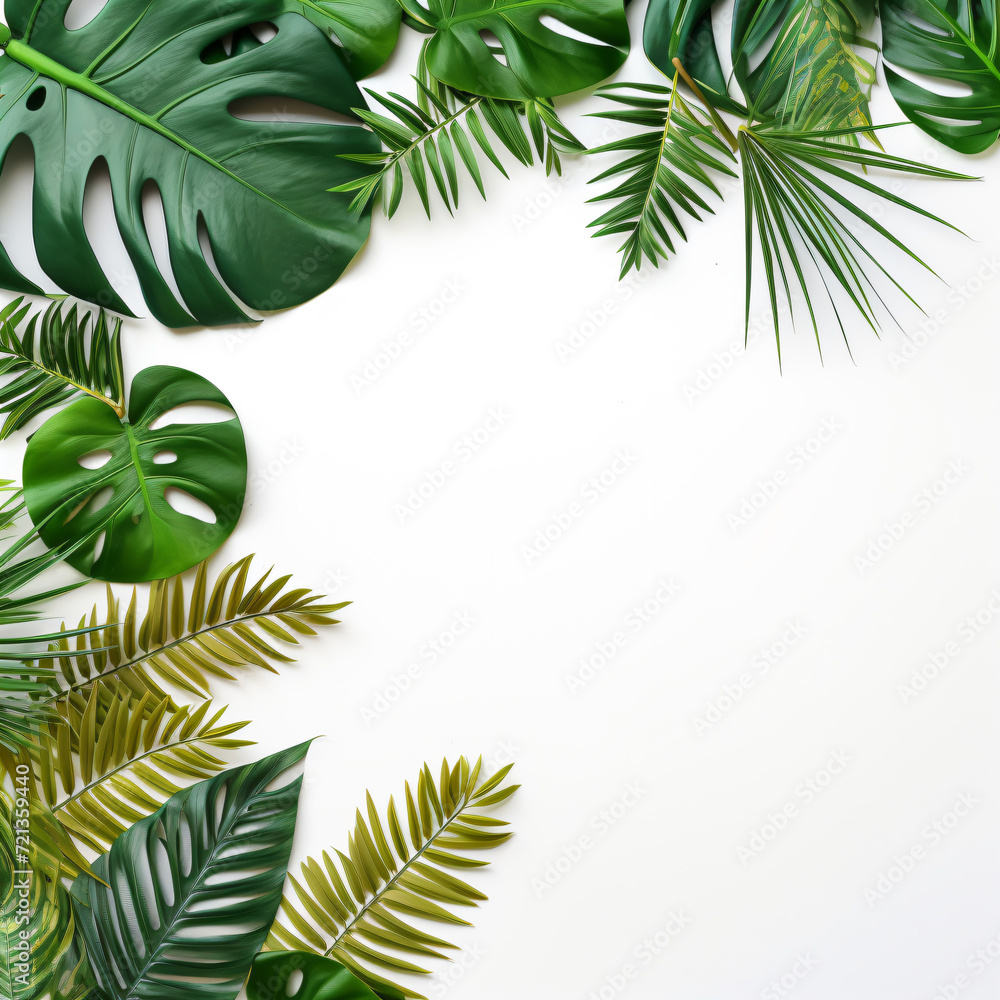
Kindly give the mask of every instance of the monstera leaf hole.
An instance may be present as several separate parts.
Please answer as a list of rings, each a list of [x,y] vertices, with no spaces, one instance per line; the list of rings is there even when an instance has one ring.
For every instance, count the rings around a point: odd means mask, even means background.
[[[957,80],[953,81],[907,69],[893,66],[893,71],[900,77],[938,96],[950,99],[970,98],[974,92],[973,88],[967,84]],[[957,125],[962,123],[956,119],[951,119],[938,115],[929,116],[938,122],[952,122]]]
[[[156,266],[163,277],[169,289],[179,302],[183,302],[183,297],[178,286],[169,257],[169,240],[162,191],[154,179],[146,179],[142,189],[142,215],[143,223]]]
[[[78,463],[84,468],[92,470],[100,469],[110,461],[112,457],[112,453],[108,450],[102,449],[85,454],[77,459]]]
[[[167,503],[177,512],[197,519],[207,524],[216,524],[218,520],[216,513],[209,506],[185,491],[175,487],[171,487],[166,490],[164,495]]]
[[[30,233],[33,229],[34,206],[33,193],[35,178],[35,152],[31,139],[21,134],[11,144],[6,156],[0,162],[0,218],[4,219],[5,229],[15,232]],[[37,258],[33,240],[25,238],[12,240],[4,247],[16,269],[36,286],[35,291],[41,291],[42,287],[51,284]]]
[[[235,417],[235,412],[229,407],[210,403],[192,402],[181,404],[170,409],[160,415],[149,425],[149,429],[155,431],[177,424],[211,424],[230,420]],[[166,451],[161,451],[156,455],[173,454]]]
[[[70,30],[76,30],[84,27],[92,21],[104,8],[109,0],[72,0],[64,16],[64,26]]]
[[[493,57],[496,61],[505,67],[508,66],[507,56],[503,49],[500,39],[491,31],[483,29],[479,31],[479,35],[483,42],[488,46]]]
[[[330,124],[342,126],[357,126],[356,120],[339,112],[302,100],[273,96],[239,98],[229,105],[229,112],[234,117],[245,121],[282,123],[289,122],[312,124]]]
[[[47,95],[47,87],[43,85],[36,88],[31,92],[26,101],[26,106],[29,111],[37,111],[41,109],[45,103]]]
[[[108,225],[108,219],[114,219],[114,199],[109,164],[102,155],[94,159],[86,179],[83,201],[83,215],[84,229],[91,248],[108,279],[111,287],[134,314],[141,314],[143,301],[136,274],[117,225]],[[101,306],[114,308],[114,304],[106,294],[97,296]],[[50,288],[53,282],[46,281]]]
[[[572,27],[551,14],[542,14],[539,18],[539,23],[545,28],[570,39],[590,44],[601,44],[601,38],[586,33]]]
[[[227,32],[205,47],[200,54],[203,63],[210,64],[238,57],[275,39],[279,32],[278,26],[271,21],[254,22],[236,32]]]

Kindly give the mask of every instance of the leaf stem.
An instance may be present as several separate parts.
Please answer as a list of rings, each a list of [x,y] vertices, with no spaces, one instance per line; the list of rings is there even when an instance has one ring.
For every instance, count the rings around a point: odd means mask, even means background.
[[[672,62],[677,71],[698,99],[706,108],[717,128],[729,144],[734,153],[738,152],[739,147],[735,136],[728,125],[704,94],[699,86],[684,68],[679,58],[675,57]]]

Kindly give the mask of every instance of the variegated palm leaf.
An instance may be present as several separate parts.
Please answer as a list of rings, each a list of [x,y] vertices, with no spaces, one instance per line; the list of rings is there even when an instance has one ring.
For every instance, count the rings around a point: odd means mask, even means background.
[[[504,784],[510,765],[480,783],[482,759],[472,768],[463,756],[453,768],[444,759],[437,785],[426,763],[417,779],[415,795],[408,782],[405,787],[405,819],[401,821],[394,802],[390,797],[384,826],[370,794],[367,798],[367,821],[358,809],[354,834],[348,836],[347,854],[336,850],[337,862],[324,850],[321,862],[309,857],[301,866],[301,881],[294,876],[264,950],[293,949],[335,958],[381,995],[421,996],[408,988],[391,983],[371,969],[370,965],[397,973],[427,974],[428,970],[401,956],[445,958],[441,951],[455,946],[414,926],[408,921],[414,917],[455,924],[469,924],[450,910],[454,906],[475,906],[487,896],[443,869],[477,868],[488,863],[467,854],[497,846],[510,839],[507,822],[479,813],[506,800],[520,786]]]

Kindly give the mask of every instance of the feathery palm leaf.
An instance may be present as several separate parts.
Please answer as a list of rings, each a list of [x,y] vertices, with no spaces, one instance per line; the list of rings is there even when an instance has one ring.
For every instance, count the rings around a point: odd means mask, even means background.
[[[590,202],[618,201],[614,207],[590,224],[598,236],[628,234],[619,251],[622,255],[621,278],[633,268],[639,269],[644,257],[657,268],[659,260],[675,252],[670,229],[686,240],[686,234],[677,209],[700,221],[699,211],[714,212],[699,192],[701,186],[721,199],[722,195],[708,170],[734,177],[738,176],[728,164],[735,162],[735,156],[710,125],[699,119],[693,106],[679,95],[676,76],[672,87],[640,84],[613,84],[599,90],[598,95],[625,106],[627,110],[601,111],[592,116],[641,127],[643,131],[589,150],[590,153],[631,153],[591,180],[591,184],[623,174],[627,175],[617,186],[593,198]]]
[[[99,712],[103,688],[94,687],[82,718],[43,725],[35,750],[38,785],[51,812],[76,843],[101,854],[131,824],[152,813],[183,786],[173,779],[178,778],[188,783],[214,776],[228,764],[213,753],[249,746],[252,741],[231,738],[246,722],[221,723],[225,708],[211,714],[212,701],[204,701],[196,708],[175,706],[169,698],[155,698],[148,692],[139,698],[115,695],[106,710]]]
[[[0,747],[15,755],[28,746],[43,721],[52,717],[51,712],[38,699],[52,691],[57,676],[43,653],[44,645],[60,638],[59,634],[0,636]],[[40,593],[23,593],[24,588],[66,555],[69,549],[64,547],[21,558],[25,552],[38,541],[38,526],[11,542],[0,552],[0,627],[31,622],[39,616],[37,605],[48,599],[66,593],[80,584],[71,584]],[[25,511],[21,494],[10,480],[0,481],[0,495],[6,494],[0,502],[0,532],[10,528]],[[71,636],[82,634],[74,631]]]
[[[286,588],[290,574],[269,581],[271,570],[248,585],[252,554],[226,567],[209,588],[207,560],[198,566],[189,600],[185,595],[183,575],[152,583],[144,617],[139,621],[135,588],[124,616],[109,586],[107,615],[102,624],[95,607],[79,626],[87,631],[71,644],[69,631],[50,647],[50,655],[56,656],[65,686],[48,700],[68,700],[81,715],[86,709],[91,687],[109,685],[116,691],[127,690],[140,699],[146,692],[158,698],[166,694],[161,684],[170,684],[201,698],[209,696],[209,677],[235,678],[231,670],[254,665],[275,673],[274,662],[292,663],[294,659],[275,644],[298,644],[300,636],[315,636],[317,627],[339,623],[332,614],[350,603],[323,604],[322,597],[306,588]]]
[[[0,390],[0,413],[8,415],[0,430],[0,439],[6,438],[41,413],[81,395],[92,395],[113,406],[121,417],[125,412],[125,393],[120,341],[121,320],[115,319],[110,326],[102,309],[90,330],[91,314],[85,313],[79,318],[75,304],[64,316],[61,303],[53,303],[43,315],[33,311],[19,298],[0,311],[0,376],[12,376]]]
[[[478,812],[498,804],[515,792],[518,785],[502,785],[510,765],[480,783],[481,759],[472,768],[463,756],[453,768],[443,760],[438,785],[426,763],[419,774],[415,795],[408,782],[405,788],[405,817],[402,821],[391,797],[384,825],[369,793],[366,819],[358,809],[354,834],[349,836],[347,854],[336,850],[339,864],[324,850],[321,863],[310,857],[301,866],[301,881],[294,876],[264,949],[269,950],[293,949],[333,957],[378,992],[392,990],[412,998],[420,994],[393,984],[371,970],[369,964],[394,972],[426,974],[428,970],[394,953],[403,952],[419,958],[445,958],[441,950],[454,946],[413,926],[406,918],[417,917],[445,923],[468,924],[448,908],[455,905],[474,906],[485,897],[481,892],[444,870],[479,867],[489,863],[466,855],[470,852],[496,847],[510,838],[506,822]]]
[[[421,54],[416,102],[391,91],[386,97],[368,89],[369,94],[391,117],[361,109],[353,110],[375,133],[387,149],[377,154],[343,154],[343,158],[378,166],[377,171],[331,189],[336,192],[356,192],[351,209],[361,212],[381,193],[383,210],[390,219],[399,206],[408,172],[429,219],[430,215],[430,180],[450,214],[459,204],[459,164],[463,164],[482,196],[486,197],[478,160],[470,137],[504,177],[508,176],[490,139],[489,132],[522,164],[531,166],[536,152],[547,172],[561,174],[561,153],[583,152],[585,148],[561,122],[551,102],[545,99],[505,100],[465,94],[444,85],[429,75]]]

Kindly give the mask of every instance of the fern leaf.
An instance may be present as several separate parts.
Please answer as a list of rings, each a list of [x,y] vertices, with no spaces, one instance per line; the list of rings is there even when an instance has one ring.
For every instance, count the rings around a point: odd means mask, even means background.
[[[641,127],[643,131],[589,150],[591,154],[604,153],[627,154],[618,162],[592,179],[591,183],[624,176],[617,186],[589,200],[595,203],[611,201],[618,203],[589,225],[600,236],[625,234],[627,238],[618,250],[622,254],[621,277],[647,260],[654,266],[676,251],[671,232],[686,240],[681,213],[700,221],[702,212],[714,212],[698,189],[723,197],[709,171],[735,177],[733,152],[711,126],[699,119],[693,107],[680,96],[675,83],[669,88],[653,85],[621,84],[608,86],[599,91],[599,95],[624,106],[628,109],[600,112],[593,116]]]
[[[505,821],[479,815],[477,810],[497,805],[515,792],[518,786],[503,784],[511,766],[505,767],[488,780],[480,782],[481,760],[472,768],[463,756],[453,768],[444,760],[437,784],[426,763],[418,776],[415,793],[408,782],[405,786],[405,827],[392,797],[383,822],[369,793],[364,812],[357,810],[355,830],[347,837],[347,852],[336,851],[336,861],[324,850],[320,861],[310,857],[300,867],[300,879],[290,875],[291,890],[287,893],[264,949],[273,950],[291,949],[334,957],[377,992],[394,990],[410,998],[420,995],[383,977],[382,973],[426,974],[425,959],[441,959],[454,945],[411,924],[414,917],[446,924],[468,924],[451,910],[454,906],[475,907],[486,895],[446,870],[482,866],[488,862],[465,855],[500,845],[512,836]]]
[[[0,414],[8,415],[0,430],[0,439],[6,438],[43,412],[84,394],[99,398],[123,414],[125,393],[120,343],[121,321],[116,319],[110,325],[104,311],[99,312],[91,327],[91,314],[79,316],[75,304],[64,316],[61,303],[51,305],[44,313],[34,312],[19,298],[0,311],[0,376],[10,377],[0,390]]]

